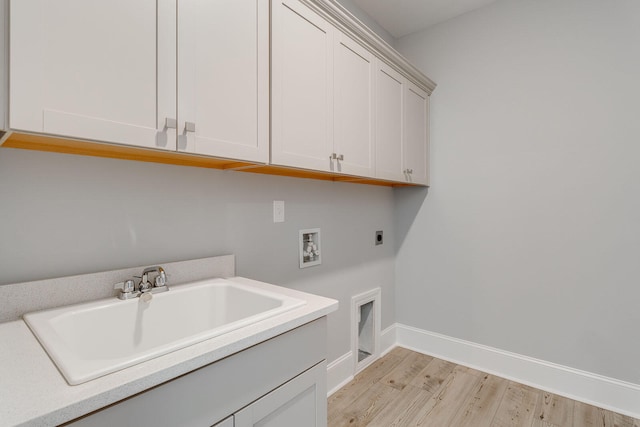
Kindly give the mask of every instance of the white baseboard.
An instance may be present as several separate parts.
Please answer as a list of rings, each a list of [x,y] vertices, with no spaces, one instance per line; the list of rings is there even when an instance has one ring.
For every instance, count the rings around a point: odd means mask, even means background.
[[[397,345],[492,374],[556,394],[636,418],[640,418],[640,385],[631,383],[525,356],[400,324],[396,324],[393,332],[385,330],[389,336],[395,335]]]
[[[380,357],[384,356],[390,351],[397,346],[396,332],[397,328],[397,324],[393,324],[381,332],[380,339]]]
[[[330,396],[353,379],[354,375],[354,366],[353,353],[350,351],[327,365],[327,388],[328,392],[327,395]]]
[[[330,396],[349,382],[354,378],[354,366],[353,353],[350,351],[327,365],[327,384],[328,396]],[[396,347],[396,324],[393,324],[380,333],[380,357],[384,356],[391,350]]]

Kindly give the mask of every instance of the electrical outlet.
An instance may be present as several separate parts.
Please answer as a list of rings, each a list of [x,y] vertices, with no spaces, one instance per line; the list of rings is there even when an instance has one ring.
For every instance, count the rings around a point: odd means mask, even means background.
[[[376,231],[375,236],[375,245],[382,245],[383,243],[383,232],[381,229],[380,231]]]
[[[275,223],[279,223],[284,222],[285,217],[284,208],[285,210],[284,201],[274,201],[273,204],[273,222]]]

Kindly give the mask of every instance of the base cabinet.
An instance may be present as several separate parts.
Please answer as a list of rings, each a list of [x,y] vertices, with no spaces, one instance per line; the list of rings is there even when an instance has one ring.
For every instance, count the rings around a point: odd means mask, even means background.
[[[157,427],[208,427],[287,426],[326,427],[326,318],[321,318],[146,391],[75,420],[64,425],[78,427],[110,427],[114,426]]]
[[[322,387],[323,378],[326,374],[326,363],[320,363],[247,407],[234,415],[234,427],[254,427],[258,426],[267,427],[322,427],[326,426],[327,411],[326,406],[326,390]]]
[[[326,427],[327,411],[326,390],[323,386],[326,373],[326,363],[322,362],[296,377],[229,417],[212,427]]]

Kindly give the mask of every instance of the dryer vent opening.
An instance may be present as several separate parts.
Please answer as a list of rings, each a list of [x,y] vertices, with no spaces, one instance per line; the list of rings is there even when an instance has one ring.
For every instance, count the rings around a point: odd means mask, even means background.
[[[355,363],[354,372],[357,373],[379,358],[381,321],[380,288],[377,288],[356,296],[352,297],[352,353]]]
[[[358,364],[374,353],[374,324],[373,301],[369,302],[359,306],[358,339]]]

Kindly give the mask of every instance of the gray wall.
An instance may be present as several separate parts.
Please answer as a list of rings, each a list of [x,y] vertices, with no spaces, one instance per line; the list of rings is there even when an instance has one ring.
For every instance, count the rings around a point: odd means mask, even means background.
[[[393,189],[343,183],[334,183],[260,175],[7,149],[0,151],[0,285],[5,284],[115,269],[131,266],[189,259],[232,253],[236,255],[237,274],[338,299],[341,309],[329,317],[329,362],[350,350],[350,297],[380,285],[382,289],[382,329],[395,323],[394,281]],[[322,228],[323,265],[304,269],[298,269],[298,229]],[[350,0],[342,0],[343,5],[392,45],[395,40]],[[3,39],[5,27],[0,28],[0,128],[3,127],[5,101]],[[272,200],[285,200],[286,221],[281,225],[272,223]],[[373,247],[375,230],[385,230],[385,245]],[[0,0],[0,23],[9,2]]]
[[[393,190],[382,187],[287,178],[235,172],[1,148],[0,156],[0,283],[4,284],[136,266],[232,253],[236,255],[237,274],[244,276],[338,299],[341,309],[329,316],[329,361],[350,351],[349,306],[351,296],[378,286],[383,288],[382,328],[395,323],[394,302],[394,275]],[[298,229],[316,227],[322,230],[323,265],[302,269],[298,268]],[[272,220],[272,200],[284,200],[286,222],[274,224]],[[384,230],[386,244],[374,247],[375,230]]]
[[[640,2],[629,0],[606,2],[597,0],[502,1],[398,41],[399,50],[439,84],[432,97],[432,186],[428,192],[398,191],[396,311],[400,323],[640,384],[640,288],[639,284],[640,234],[640,121],[638,117],[640,62]]]

